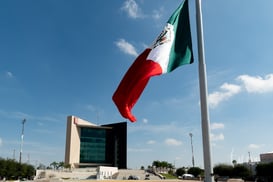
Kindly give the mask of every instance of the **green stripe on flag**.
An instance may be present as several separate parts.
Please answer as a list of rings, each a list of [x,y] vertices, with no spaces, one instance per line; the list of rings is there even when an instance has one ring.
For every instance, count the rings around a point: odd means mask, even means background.
[[[174,31],[174,42],[170,51],[170,58],[167,70],[167,72],[171,72],[172,71],[179,66],[186,64],[190,64],[193,63],[192,43],[191,36],[188,5],[188,0],[185,0],[177,9],[168,20],[168,23],[173,25]]]

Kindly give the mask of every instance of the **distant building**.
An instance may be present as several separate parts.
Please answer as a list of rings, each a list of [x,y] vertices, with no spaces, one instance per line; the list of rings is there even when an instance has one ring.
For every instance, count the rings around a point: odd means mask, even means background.
[[[260,161],[263,163],[268,163],[273,162],[273,152],[269,152],[271,153],[266,153],[260,154]]]
[[[70,164],[72,168],[92,167],[103,166],[108,166],[117,167],[120,169],[127,169],[127,122],[116,123],[105,125],[99,126],[74,116],[68,116],[67,119],[66,142],[65,155],[65,164]]]
[[[96,178],[97,180],[112,179],[113,177],[114,176],[118,174],[118,168],[116,167],[110,167],[101,166],[97,167],[97,174]]]

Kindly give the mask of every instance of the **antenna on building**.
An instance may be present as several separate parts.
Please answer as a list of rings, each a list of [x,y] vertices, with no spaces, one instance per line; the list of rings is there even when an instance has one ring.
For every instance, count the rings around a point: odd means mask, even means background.
[[[251,163],[250,151],[249,153],[248,151],[249,157],[249,161],[247,162]]]

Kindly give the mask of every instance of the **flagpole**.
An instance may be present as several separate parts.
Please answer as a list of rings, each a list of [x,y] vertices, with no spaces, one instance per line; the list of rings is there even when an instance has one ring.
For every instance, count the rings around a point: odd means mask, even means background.
[[[202,15],[201,4],[201,0],[196,0],[196,13],[197,35],[198,48],[199,68],[199,79],[200,97],[202,128],[203,150],[204,161],[205,177],[205,182],[212,182],[214,181],[213,176],[213,172],[211,164],[210,140],[209,134],[210,132],[209,114],[208,110],[207,97],[207,84],[206,71],[206,67],[204,49],[203,32]]]

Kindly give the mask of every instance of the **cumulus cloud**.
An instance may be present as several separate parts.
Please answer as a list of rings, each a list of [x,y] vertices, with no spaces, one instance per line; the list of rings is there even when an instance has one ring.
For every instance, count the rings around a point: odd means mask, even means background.
[[[211,133],[210,136],[211,141],[217,141],[224,140],[224,134],[223,133],[217,134],[215,134]]]
[[[162,13],[164,10],[165,9],[161,8],[158,10],[153,10],[152,14],[152,18],[156,20],[157,20],[161,19],[162,15]]]
[[[250,149],[258,149],[262,147],[262,145],[253,144],[249,144],[248,147]]]
[[[121,9],[127,13],[129,17],[134,18],[139,18],[143,16],[142,13],[142,12],[137,3],[135,2],[137,1],[131,0],[126,0],[123,5]]]
[[[259,76],[240,75],[235,80],[240,82],[238,85],[234,84],[225,83],[220,87],[220,91],[215,91],[208,95],[208,103],[211,108],[214,108],[218,106],[221,102],[226,101],[232,97],[233,96],[243,91],[245,91],[249,93],[256,93],[261,94],[271,92],[273,92],[273,74],[269,74],[263,77]]]
[[[169,138],[165,140],[165,144],[171,146],[179,146],[183,143],[182,142],[172,138]]]
[[[222,129],[224,128],[224,124],[222,123],[212,123],[211,126],[211,130]]]
[[[1,147],[3,143],[2,138],[0,138],[0,147]]]
[[[136,50],[134,46],[125,40],[123,39],[119,39],[119,40],[115,42],[116,46],[123,52],[126,54],[134,56],[137,56],[138,55]]]
[[[128,148],[128,152],[151,152],[152,150],[153,149],[143,148]]]
[[[143,118],[142,122],[146,124],[148,123],[148,119],[144,118]]]
[[[261,93],[272,92],[273,90],[273,74],[268,74],[263,78],[259,76],[251,77],[253,76],[245,75],[241,75],[237,77],[237,80],[241,81],[243,85],[247,92],[252,93]]]
[[[148,142],[147,140],[147,144],[151,145],[156,143],[157,142],[153,140],[149,140]]]
[[[13,78],[14,76],[12,72],[8,71],[5,73],[5,74],[7,78]]]
[[[55,117],[47,116],[38,116],[30,115],[26,113],[16,111],[12,112],[7,111],[3,110],[0,109],[0,116],[13,119],[19,119],[19,120],[26,117],[27,121],[32,120],[42,122],[63,122],[63,116],[53,116]]]
[[[224,83],[220,88],[221,91],[217,91],[212,93],[208,95],[208,102],[210,107],[215,108],[221,102],[227,100],[233,96],[233,95],[238,94],[241,90],[241,86],[233,84]]]
[[[187,132],[187,129],[185,125],[181,126],[179,125],[178,127],[177,123],[172,123],[172,122],[170,123],[163,124],[159,124],[151,125],[153,124],[141,125],[132,125],[128,126],[128,132],[133,133],[145,132],[158,134],[169,133],[173,134],[174,133],[181,133],[181,131]]]

